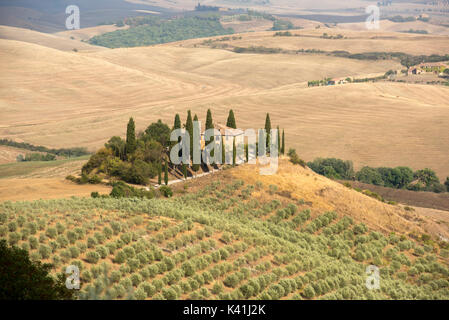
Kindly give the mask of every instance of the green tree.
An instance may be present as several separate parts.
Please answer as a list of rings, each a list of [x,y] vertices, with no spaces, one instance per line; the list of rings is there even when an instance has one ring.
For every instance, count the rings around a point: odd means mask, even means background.
[[[445,185],[448,192],[449,192],[449,178],[448,176],[444,184]],[[449,70],[448,68],[447,70]]]
[[[189,133],[190,139],[190,157],[193,161],[193,122],[191,112],[192,111],[188,110],[187,120],[186,123],[185,128],[188,133]]]
[[[168,185],[168,163],[169,162],[165,161],[164,175],[164,179],[165,185]]]
[[[125,160],[125,142],[122,138],[117,136],[113,136],[105,145],[106,148],[111,149],[115,157],[117,157],[123,160]]]
[[[281,152],[284,156],[285,152],[285,130],[283,130],[282,135],[282,141]]]
[[[234,114],[233,110],[231,109],[229,112],[228,118],[227,119],[227,123],[226,125],[227,127],[236,129],[237,128]]]
[[[267,113],[266,118],[265,124],[266,138],[266,145],[267,151],[269,150],[270,142],[271,126],[271,122],[269,113]]]
[[[206,126],[205,128],[206,130],[210,129],[214,129],[214,126],[211,111],[209,108],[207,111],[206,122]],[[216,137],[212,136],[209,141],[206,142],[207,145],[211,143],[214,143]],[[210,154],[213,160],[214,156],[214,150],[213,148]]]
[[[277,141],[278,147],[278,155],[282,154],[281,153],[281,135],[279,126],[277,126],[278,137]]]
[[[160,162],[158,165],[158,184],[161,185],[162,183],[162,166]]]
[[[185,164],[182,165],[182,170],[184,178],[185,179],[187,179],[187,165]]]
[[[221,161],[223,165],[226,163],[226,151],[225,146],[224,139],[222,136],[221,140],[222,152],[222,161]]]
[[[153,123],[149,126],[147,128],[144,133],[142,137],[145,140],[154,140],[158,142],[163,146],[165,147],[169,146],[170,138],[170,128],[164,123],[159,119],[156,123]]]
[[[198,172],[200,168],[200,164],[194,164],[192,165],[192,169],[194,172]],[[196,122],[194,121],[198,122],[198,117],[195,113],[194,120],[192,121]],[[193,149],[191,150],[192,158],[193,160]],[[192,138],[193,140],[193,135]]]
[[[137,144],[136,140],[135,127],[135,123],[132,117],[129,120],[127,127],[126,141],[125,150],[126,148],[126,153],[129,155],[135,152]]]
[[[32,262],[29,258],[28,251],[15,247],[8,247],[5,240],[0,240],[0,300],[71,300],[75,298],[75,290],[66,289],[64,274],[60,274],[57,279],[53,279],[49,274],[52,264],[43,264],[40,262]]]
[[[233,166],[237,165],[236,164],[236,148],[235,137],[233,140]]]

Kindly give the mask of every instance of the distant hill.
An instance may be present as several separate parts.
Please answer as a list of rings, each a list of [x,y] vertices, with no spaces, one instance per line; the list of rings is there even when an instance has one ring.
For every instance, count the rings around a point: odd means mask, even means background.
[[[169,10],[149,4],[136,4],[121,0],[42,0],[38,1],[30,0],[2,0],[0,3],[0,25],[5,25],[23,28],[50,33],[66,30],[65,23],[67,16],[65,12],[67,6],[72,5],[76,5],[80,8],[81,26],[83,28],[96,26],[102,23],[109,22],[113,23],[124,18],[140,15],[143,13],[136,10],[148,10],[163,13],[171,12]]]

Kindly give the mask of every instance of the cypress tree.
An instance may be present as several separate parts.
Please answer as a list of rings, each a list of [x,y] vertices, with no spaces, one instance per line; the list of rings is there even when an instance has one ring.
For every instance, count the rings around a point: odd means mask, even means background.
[[[270,142],[271,125],[271,121],[270,118],[269,113],[267,113],[266,118],[265,124],[266,136],[266,145],[267,151],[269,150]]]
[[[249,148],[248,144],[245,144],[245,152],[246,162],[249,162]]]
[[[137,144],[136,140],[135,129],[135,124],[133,119],[132,116],[129,120],[127,127],[126,142],[125,146],[126,152],[127,154],[131,154],[135,152]]]
[[[191,112],[189,109],[188,112],[187,119],[185,127],[187,132],[189,133],[190,139],[190,157],[193,161],[193,122]]]
[[[284,156],[285,152],[285,131],[283,128],[282,137],[282,143],[281,152]]]
[[[168,164],[166,160],[165,162],[164,175],[164,179],[165,185],[168,185]]]
[[[193,164],[192,166],[192,170],[195,172],[199,171],[200,165],[198,164]],[[198,116],[195,114],[193,121],[196,122],[194,121],[198,121]],[[192,161],[193,159],[193,149],[191,150],[192,156]],[[192,138],[193,140],[193,135]]]
[[[174,125],[173,129],[180,129],[181,127],[181,122],[179,114],[176,114],[175,116]]]
[[[187,179],[187,165],[185,164],[182,165],[182,170],[184,178],[185,179]]]
[[[194,172],[198,172],[200,168],[200,164],[194,164],[192,165],[192,169]],[[198,117],[195,113],[194,120],[192,121],[198,121]],[[192,154],[192,158],[193,156],[193,150],[191,150]]]
[[[224,141],[223,135],[221,139],[222,151],[222,164],[223,166],[226,162],[226,151]]]
[[[277,136],[278,140],[277,138],[278,150],[278,155],[282,154],[281,153],[281,136],[279,126],[277,126],[278,138]]]
[[[161,185],[162,183],[162,167],[161,163],[159,163],[158,168],[158,185]]]
[[[206,130],[210,129],[214,129],[214,126],[211,111],[210,109],[207,110],[206,125]],[[215,141],[215,136],[212,136],[209,141],[206,142],[206,144],[209,144]],[[211,158],[215,157],[214,156],[214,149],[212,149],[212,151],[210,153]]]
[[[179,114],[176,114],[175,117],[174,122],[173,131],[177,129],[181,129],[181,122]],[[183,149],[179,150],[178,156],[182,156],[182,150]],[[172,147],[177,144],[174,142],[173,141],[171,146]],[[181,137],[178,138],[178,143],[181,142]],[[170,149],[171,152],[171,148]]]
[[[212,129],[214,128],[212,116],[211,111],[210,109],[207,110],[206,125],[206,130],[208,129]]]
[[[235,137],[233,140],[233,166],[237,165],[236,164],[236,148]]]
[[[229,113],[226,126],[230,128],[234,128],[235,129],[237,128],[235,119],[233,110],[231,109],[229,112]]]

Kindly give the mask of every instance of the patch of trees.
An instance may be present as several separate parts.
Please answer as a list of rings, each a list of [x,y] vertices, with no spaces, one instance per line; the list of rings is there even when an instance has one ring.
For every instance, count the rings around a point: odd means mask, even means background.
[[[343,52],[338,52],[338,56],[342,57],[346,57],[351,59],[366,60],[388,60],[396,58],[399,59],[402,65],[408,67],[427,62],[438,62],[445,61],[449,60],[449,54],[443,55],[437,55],[435,54],[427,56],[425,55],[415,56],[408,54],[400,52],[373,52],[361,53],[353,54],[347,53]]]
[[[42,146],[36,146],[28,143],[22,142],[16,142],[11,140],[5,139],[0,139],[0,145],[2,145],[14,147],[28,150],[51,154],[64,157],[77,157],[90,154],[86,148],[77,147],[73,148],[52,149]]]
[[[285,51],[281,48],[270,48],[262,46],[252,46],[248,47],[235,47],[234,50],[235,53],[250,53],[269,54],[277,54],[282,53]]]
[[[17,161],[18,162],[37,161],[52,161],[56,160],[56,156],[53,154],[48,154],[32,153],[28,153],[30,154],[26,154],[24,158],[22,154],[20,154],[16,157]]]
[[[273,25],[272,30],[275,31],[284,30],[288,30],[295,29],[295,28],[292,22],[285,20],[276,19],[273,23]]]
[[[220,7],[214,6],[201,5],[199,2],[197,6],[195,6],[195,11],[219,11]]]
[[[411,16],[407,17],[403,17],[399,15],[395,15],[397,16],[389,17],[388,16],[387,20],[397,23],[402,23],[415,21],[416,20],[415,17]]]
[[[163,20],[152,17],[144,17],[138,20],[132,22],[135,26],[125,30],[118,30],[93,37],[89,41],[90,44],[111,48],[130,47],[145,46],[157,44],[197,38],[231,34],[235,33],[231,28],[225,29],[221,24],[218,17],[197,17],[192,17],[169,20]]]
[[[352,161],[346,161],[334,158],[318,158],[313,161],[307,163],[307,166],[317,173],[325,176],[332,179],[352,179],[354,176],[354,169]]]
[[[55,279],[49,273],[52,268],[52,264],[43,264],[40,262],[32,262],[27,251],[14,246],[12,247],[7,246],[6,240],[0,240],[0,289],[0,300],[70,300],[75,298],[74,294],[77,291],[67,289],[65,283],[65,278],[62,274]]]
[[[105,145],[105,146],[92,156],[82,169],[82,174],[86,176],[97,175],[104,175],[122,180],[129,183],[144,185],[148,184],[149,178],[153,178],[157,176],[161,169],[161,162],[166,150],[169,145],[170,128],[165,124],[160,121],[153,123],[142,133],[136,138],[134,119],[130,118],[127,128],[126,141],[118,136],[112,137]]]
[[[330,158],[318,158],[313,161],[307,163],[307,166],[317,173],[332,179],[343,180],[356,180],[364,183],[399,189],[406,189],[414,191],[428,191],[438,193],[449,191],[449,177],[443,186],[434,171],[428,168],[415,171],[408,167],[401,166],[394,168],[382,167],[378,168],[374,168],[367,166],[363,167],[360,171],[354,172],[352,161],[345,161],[340,159]]]
[[[402,31],[403,33],[407,33],[422,34],[428,34],[428,31],[426,30],[414,29],[410,29],[408,30]]]

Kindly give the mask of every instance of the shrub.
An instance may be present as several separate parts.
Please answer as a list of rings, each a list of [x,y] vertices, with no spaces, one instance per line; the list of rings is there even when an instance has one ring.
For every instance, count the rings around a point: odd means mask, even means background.
[[[69,246],[69,250],[72,258],[76,258],[78,257],[80,253],[79,248],[75,246],[71,246],[70,248]]]
[[[164,197],[169,198],[173,196],[173,192],[171,188],[167,186],[164,186],[164,185],[160,187],[159,190]]]
[[[91,251],[86,254],[86,261],[92,264],[96,264],[99,260],[100,259],[100,255],[96,252],[95,251]]]
[[[96,251],[100,256],[102,259],[106,258],[109,254],[109,250],[104,246],[98,246],[96,249]]]
[[[124,263],[127,257],[126,253],[122,250],[120,250],[115,254],[114,261],[115,262],[120,264]]]
[[[9,232],[15,232],[17,229],[17,223],[13,221],[14,222],[10,222],[8,225],[8,228]]]
[[[8,241],[10,245],[16,245],[21,239],[22,238],[20,233],[16,232],[13,232],[9,234],[9,236]]]
[[[39,252],[40,256],[44,259],[48,259],[50,256],[52,252],[51,248],[49,246],[45,245],[40,245],[39,248]]]
[[[57,232],[56,228],[52,227],[48,227],[50,228],[47,228],[46,233],[45,233],[48,237],[53,239],[56,238],[57,234]]]
[[[36,249],[38,245],[38,241],[37,238],[33,237],[35,236],[30,236],[28,240],[31,249]]]

